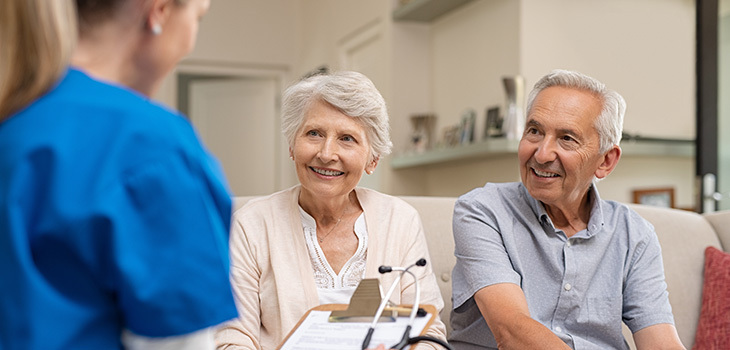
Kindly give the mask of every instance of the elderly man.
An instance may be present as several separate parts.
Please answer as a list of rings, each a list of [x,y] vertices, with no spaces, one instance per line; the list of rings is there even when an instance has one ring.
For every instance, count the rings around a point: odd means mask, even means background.
[[[457,261],[453,274],[453,302],[451,344],[459,349],[629,349],[620,329],[622,321],[629,325],[638,349],[683,349],[674,326],[664,276],[660,246],[652,225],[624,205],[600,199],[595,183],[612,172],[621,157],[620,141],[625,107],[624,99],[597,80],[576,72],[556,70],[539,80],[528,98],[526,127],[518,148],[521,182],[497,184],[489,183],[460,197],[455,206],[453,227]]]

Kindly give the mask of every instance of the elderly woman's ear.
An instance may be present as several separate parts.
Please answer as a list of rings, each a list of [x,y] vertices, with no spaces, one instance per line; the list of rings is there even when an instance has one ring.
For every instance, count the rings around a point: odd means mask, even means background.
[[[379,156],[375,156],[366,167],[365,170],[368,175],[371,175],[374,171],[377,166],[379,160]]]

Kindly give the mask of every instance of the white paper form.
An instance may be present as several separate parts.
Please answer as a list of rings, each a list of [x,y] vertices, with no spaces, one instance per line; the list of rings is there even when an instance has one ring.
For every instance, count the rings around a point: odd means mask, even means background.
[[[371,322],[328,322],[331,311],[322,311],[312,310],[306,318],[281,348],[281,350],[360,350],[364,339],[370,326]],[[376,325],[369,348],[374,348],[380,344],[385,344],[386,348],[399,342],[408,323],[410,317],[398,317],[395,322],[380,322]],[[426,317],[416,317],[411,330],[411,337],[418,336],[426,325],[428,321],[433,315],[429,313]]]

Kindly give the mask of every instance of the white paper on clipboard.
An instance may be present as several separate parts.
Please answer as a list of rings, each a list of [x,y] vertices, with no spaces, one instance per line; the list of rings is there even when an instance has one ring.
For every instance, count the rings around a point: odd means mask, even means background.
[[[329,322],[330,311],[322,311],[312,310],[282,346],[280,350],[360,350],[364,339],[370,326],[370,322]],[[370,347],[374,348],[380,344],[384,344],[388,347],[399,342],[409,321],[409,317],[398,317],[395,322],[377,323],[371,342]],[[429,313],[424,317],[416,317],[411,330],[411,337],[416,337],[421,333],[433,315]]]

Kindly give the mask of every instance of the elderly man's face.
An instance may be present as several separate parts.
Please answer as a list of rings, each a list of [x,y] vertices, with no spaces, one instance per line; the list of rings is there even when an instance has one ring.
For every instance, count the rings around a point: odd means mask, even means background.
[[[522,181],[532,196],[547,205],[579,205],[604,159],[603,155],[599,154],[600,146],[599,136],[594,125],[602,107],[601,99],[590,92],[557,86],[544,89],[537,96],[527,117],[526,127],[519,145],[518,153]]]

